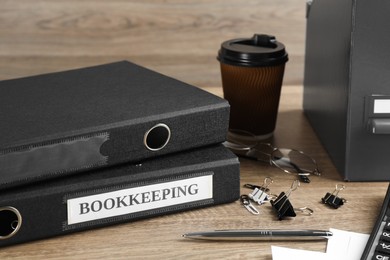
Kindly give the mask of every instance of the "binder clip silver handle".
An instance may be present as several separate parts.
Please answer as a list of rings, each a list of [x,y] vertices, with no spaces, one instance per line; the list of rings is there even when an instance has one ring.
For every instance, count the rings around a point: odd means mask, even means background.
[[[241,195],[240,198],[240,200],[243,206],[251,213],[255,215],[261,214],[260,213],[251,203],[249,199],[249,196],[247,195]]]
[[[294,208],[294,211],[300,212],[305,215],[310,216],[315,212],[310,208],[306,207],[301,207],[303,208]]]

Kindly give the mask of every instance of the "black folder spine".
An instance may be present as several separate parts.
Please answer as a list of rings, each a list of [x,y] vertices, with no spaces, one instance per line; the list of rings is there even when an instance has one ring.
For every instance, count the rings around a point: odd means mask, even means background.
[[[89,229],[177,212],[235,201],[239,196],[239,160],[222,146],[217,149],[208,148],[193,152],[189,152],[190,156],[179,155],[156,159],[157,163],[116,167],[112,169],[105,169],[95,173],[52,181],[45,183],[12,189],[1,192],[0,197],[0,247]],[[210,156],[214,153],[220,155],[218,159],[214,158],[210,161],[195,158]],[[188,161],[187,165],[182,162]]]
[[[0,131],[0,189],[13,187],[102,167],[128,162],[134,162],[171,153],[219,143],[225,140],[229,117],[229,105],[227,101],[195,87],[126,61],[92,67],[5,81],[0,81],[0,120],[2,124]]]

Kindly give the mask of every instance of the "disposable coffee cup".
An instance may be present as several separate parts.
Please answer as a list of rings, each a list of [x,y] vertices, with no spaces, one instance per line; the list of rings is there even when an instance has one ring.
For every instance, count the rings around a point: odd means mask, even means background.
[[[251,38],[245,38],[228,40],[222,43],[217,58],[220,63],[224,98],[229,102],[231,107],[229,124],[230,134],[260,140],[266,139],[272,136],[275,129],[281,90],[284,73],[285,65],[288,60],[288,55],[283,44],[277,41],[274,36],[262,34],[256,34]]]

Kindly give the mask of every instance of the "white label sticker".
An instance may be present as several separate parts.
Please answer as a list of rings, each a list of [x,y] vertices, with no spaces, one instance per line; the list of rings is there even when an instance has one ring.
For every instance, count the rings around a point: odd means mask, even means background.
[[[115,191],[71,199],[67,200],[68,220],[69,225],[95,220],[149,210],[208,199],[213,198],[213,175],[209,175],[162,183],[119,190]]]
[[[381,113],[390,113],[390,99],[378,99],[374,100],[374,114]]]

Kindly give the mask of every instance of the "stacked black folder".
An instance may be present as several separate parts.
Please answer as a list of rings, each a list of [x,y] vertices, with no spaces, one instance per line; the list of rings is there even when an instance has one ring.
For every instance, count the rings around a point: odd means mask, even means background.
[[[239,163],[237,157],[220,144],[226,137],[229,115],[229,105],[225,100],[194,87],[128,62],[124,61],[99,66],[0,82],[0,120],[2,124],[0,131],[0,246],[8,245],[132,220],[235,201],[239,196]]]

